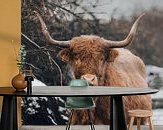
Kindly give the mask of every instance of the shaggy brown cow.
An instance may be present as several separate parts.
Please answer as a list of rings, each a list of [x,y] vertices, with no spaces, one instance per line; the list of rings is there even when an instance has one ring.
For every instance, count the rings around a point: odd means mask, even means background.
[[[139,21],[143,15],[138,18],[133,25],[128,35],[125,40],[119,41],[115,41],[107,40],[103,38],[97,36],[87,35],[76,37],[69,41],[59,41],[52,39],[48,32],[45,24],[39,14],[37,14],[40,21],[43,33],[49,42],[49,44],[53,44],[59,46],[66,47],[59,54],[62,60],[70,64],[73,70],[75,78],[80,78],[88,80],[91,84],[96,85],[106,86],[137,87],[148,87],[148,86],[145,80],[145,67],[143,61],[138,57],[134,55],[128,50],[123,48],[132,42],[135,36],[136,31]],[[93,115],[95,124],[109,124],[109,97],[101,97],[95,99],[96,104],[96,108]],[[130,96],[124,97],[126,115],[127,117],[127,111],[133,109],[147,109],[151,110],[151,98],[149,95],[141,96]],[[84,111],[74,113],[72,124],[88,124],[88,117]]]

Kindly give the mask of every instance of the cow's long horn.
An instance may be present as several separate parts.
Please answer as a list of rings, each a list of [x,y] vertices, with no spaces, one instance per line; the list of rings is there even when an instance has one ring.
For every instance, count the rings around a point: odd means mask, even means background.
[[[39,12],[38,14],[35,10],[35,13],[39,20],[40,21],[43,34],[48,42],[55,45],[66,48],[70,46],[70,41],[58,41],[53,39],[50,35],[48,31],[45,23],[42,18],[39,14]]]
[[[121,41],[117,41],[105,40],[106,43],[108,43],[109,47],[114,48],[119,48],[124,47],[130,44],[130,42],[131,44],[133,40],[134,40],[136,32],[138,25],[138,24],[140,20],[145,14],[143,14],[139,16],[133,25],[127,37],[125,37],[127,38]]]

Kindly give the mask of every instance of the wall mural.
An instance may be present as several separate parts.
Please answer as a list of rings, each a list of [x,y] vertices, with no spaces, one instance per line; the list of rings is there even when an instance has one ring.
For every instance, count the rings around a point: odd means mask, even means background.
[[[159,25],[163,19],[161,7],[157,8],[152,7],[147,9],[142,7],[141,11],[133,5],[137,5],[132,1],[133,8],[129,14],[125,11],[130,8],[128,6],[129,1],[126,0],[126,10],[121,10],[122,8],[121,3],[115,3],[111,0],[102,0],[104,1],[92,0],[91,2],[79,0],[72,1],[70,0],[34,0],[26,1],[22,0],[21,12],[22,18],[22,43],[24,55],[23,62],[23,69],[31,69],[35,80],[33,86],[37,85],[46,86],[50,85],[54,87],[58,85],[62,87],[68,85],[69,81],[75,77],[78,78],[86,71],[95,72],[95,69],[99,69],[105,63],[98,64],[98,68],[87,70],[83,67],[84,59],[90,58],[87,64],[88,67],[91,62],[93,68],[100,59],[109,61],[110,62],[114,62],[114,58],[119,54],[115,51],[111,51],[108,49],[110,46],[119,48],[116,41],[120,41],[126,38],[133,24],[138,17],[145,12],[145,14],[139,22],[137,32],[133,43],[127,47],[130,50],[136,55],[142,58],[146,65],[155,64],[153,65],[160,66],[163,60],[158,58],[161,53],[162,49],[157,48],[156,44],[162,46],[160,43],[162,31],[159,27],[154,25]],[[50,98],[48,97],[31,97],[31,98],[22,98],[22,121],[24,125],[61,125],[66,124],[69,113],[64,107],[65,98],[57,97]],[[80,50],[80,45],[76,46],[76,42],[83,40],[83,42],[87,41],[90,37],[75,38],[71,44],[76,52],[69,53],[73,51],[72,48],[64,49],[70,46],[69,40],[75,37],[81,36],[82,35],[98,35],[93,40],[97,42],[98,38],[98,48],[96,51],[97,45],[92,44],[88,55],[86,49]],[[101,78],[97,78],[100,85],[110,85],[109,81],[102,74]],[[101,37],[115,41],[111,44],[107,41],[109,44],[108,48],[101,45]],[[106,114],[106,108],[102,107],[99,112],[102,115]],[[67,60],[69,61],[73,59],[73,64],[67,64]],[[103,53],[102,57],[98,57],[99,53],[101,54],[101,50]],[[151,88],[156,85],[149,84]],[[158,35],[154,35],[156,31],[158,31]],[[159,104],[159,109],[163,106]],[[92,62],[95,58],[96,63]],[[151,72],[147,71],[150,76]],[[124,47],[126,43],[120,47]],[[80,53],[80,57],[76,56]],[[106,120],[109,121],[108,116]],[[108,50],[109,52],[109,59],[108,56]],[[74,74],[73,70],[76,70]],[[92,83],[96,85],[96,82]],[[152,107],[156,109],[156,106]],[[51,39],[52,37],[55,41]],[[120,6],[113,6],[118,5]]]

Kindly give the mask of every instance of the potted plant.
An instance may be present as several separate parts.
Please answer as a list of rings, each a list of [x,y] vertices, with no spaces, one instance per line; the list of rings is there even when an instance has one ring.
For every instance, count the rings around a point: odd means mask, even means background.
[[[29,70],[24,70],[23,68],[25,63],[26,55],[25,45],[21,45],[18,55],[17,59],[16,57],[17,66],[19,70],[19,73],[15,76],[13,77],[12,82],[12,86],[18,91],[23,91],[27,86],[27,82],[25,80],[25,74],[28,73]]]
[[[24,63],[25,65],[26,53],[25,46],[26,45],[22,44],[19,51],[17,59],[16,58],[17,64],[18,69],[19,67],[19,72],[22,72],[23,71]]]

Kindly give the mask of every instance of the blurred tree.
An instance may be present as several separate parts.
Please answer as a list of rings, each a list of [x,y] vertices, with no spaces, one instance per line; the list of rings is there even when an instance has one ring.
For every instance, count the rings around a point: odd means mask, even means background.
[[[132,44],[131,49],[135,51],[134,52],[144,60],[145,64],[149,64],[158,66],[163,67],[163,58],[161,58],[162,54],[163,46],[162,41],[163,43],[163,36],[162,38],[163,30],[163,23],[162,25],[163,18],[163,14],[162,16],[163,10],[158,10],[154,8],[154,9],[151,10],[146,14],[139,27],[138,30],[141,33],[138,33],[137,37],[134,44]]]

